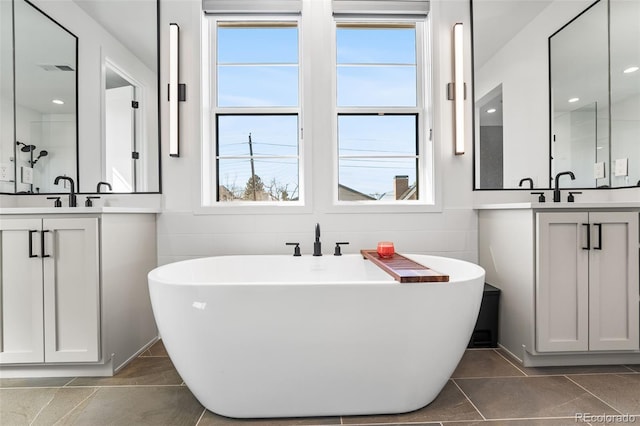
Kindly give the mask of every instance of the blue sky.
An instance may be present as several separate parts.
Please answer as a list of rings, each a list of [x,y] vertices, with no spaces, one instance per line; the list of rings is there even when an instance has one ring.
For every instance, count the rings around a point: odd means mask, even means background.
[[[218,107],[269,106],[298,107],[298,30],[294,28],[243,28],[223,27],[218,29]],[[337,62],[338,106],[416,106],[416,76],[415,29],[364,29],[339,28],[337,32]],[[274,178],[292,188],[297,186],[297,161],[292,158],[263,158],[262,156],[297,156],[297,118],[293,116],[220,116],[219,121],[219,156],[249,156],[248,136],[251,132],[256,173],[265,183]],[[415,116],[339,116],[340,156],[415,155],[416,125]],[[365,194],[380,194],[392,190],[394,175],[409,175],[411,183],[416,180],[416,158],[340,158],[339,163],[339,182]],[[219,160],[219,184],[243,187],[251,174],[249,158]]]

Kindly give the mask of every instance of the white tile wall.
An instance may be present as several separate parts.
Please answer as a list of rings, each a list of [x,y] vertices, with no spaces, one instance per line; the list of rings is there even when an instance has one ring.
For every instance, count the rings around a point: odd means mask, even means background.
[[[313,194],[313,207],[309,213],[276,215],[263,213],[258,208],[253,215],[231,214],[197,215],[193,213],[198,196],[201,115],[200,96],[200,0],[161,0],[161,28],[168,28],[169,21],[180,24],[181,50],[181,79],[188,87],[188,101],[181,103],[181,158],[170,158],[162,154],[164,213],[158,217],[158,264],[199,257],[235,254],[288,254],[293,252],[284,242],[301,242],[302,253],[312,253],[315,222],[321,223],[323,252],[331,255],[336,241],[349,241],[343,252],[354,253],[364,248],[374,248],[379,240],[393,240],[398,252],[436,254],[477,262],[477,215],[473,209],[471,137],[467,137],[469,147],[465,156],[454,156],[452,146],[452,103],[446,100],[446,83],[451,79],[451,30],[454,23],[464,21],[469,29],[469,2],[464,0],[454,1],[434,0],[432,4],[434,68],[433,75],[435,160],[439,178],[437,183],[440,212],[387,214],[381,213],[357,214],[327,213],[321,209],[327,198],[322,194]],[[167,108],[162,108],[163,153],[167,153]],[[326,171],[316,170],[314,174],[315,184],[324,180]],[[166,51],[167,35],[165,30],[161,35],[162,51]],[[470,102],[468,107],[467,128],[472,129]],[[313,151],[314,161],[322,161],[321,151]],[[467,80],[471,81],[471,68],[466,69]],[[161,66],[166,70],[167,64],[164,54]],[[166,93],[161,93],[160,98],[166,100]],[[470,48],[469,36],[466,45]]]

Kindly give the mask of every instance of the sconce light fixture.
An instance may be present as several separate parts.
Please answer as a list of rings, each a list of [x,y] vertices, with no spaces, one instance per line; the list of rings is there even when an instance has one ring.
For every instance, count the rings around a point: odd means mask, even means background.
[[[464,57],[463,46],[463,23],[456,23],[453,28],[453,83],[449,83],[447,93],[448,100],[454,100],[454,139],[455,155],[463,155],[465,151],[465,145],[464,140],[465,136],[464,127],[465,123],[464,114],[464,102],[466,95],[466,89],[464,81],[464,65],[463,61]]]
[[[179,84],[179,26],[175,23],[170,23],[169,30],[169,83],[168,90],[169,112],[169,155],[173,157],[179,157],[179,121],[178,102],[186,100],[186,86],[183,84]]]

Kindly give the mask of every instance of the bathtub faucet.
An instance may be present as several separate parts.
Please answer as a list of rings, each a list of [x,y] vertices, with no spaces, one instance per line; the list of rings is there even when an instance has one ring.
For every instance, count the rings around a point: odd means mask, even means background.
[[[320,235],[320,226],[318,222],[315,227],[315,241],[313,247],[314,247],[313,252],[313,256],[322,256],[321,248]]]

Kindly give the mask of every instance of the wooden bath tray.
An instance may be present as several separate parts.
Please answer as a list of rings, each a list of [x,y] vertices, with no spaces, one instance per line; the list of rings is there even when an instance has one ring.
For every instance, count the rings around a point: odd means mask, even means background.
[[[434,282],[449,282],[449,276],[440,273],[416,262],[401,255],[396,253],[391,258],[382,258],[378,255],[376,250],[366,250],[364,249],[360,251],[364,258],[369,260],[396,279],[399,283]]]

